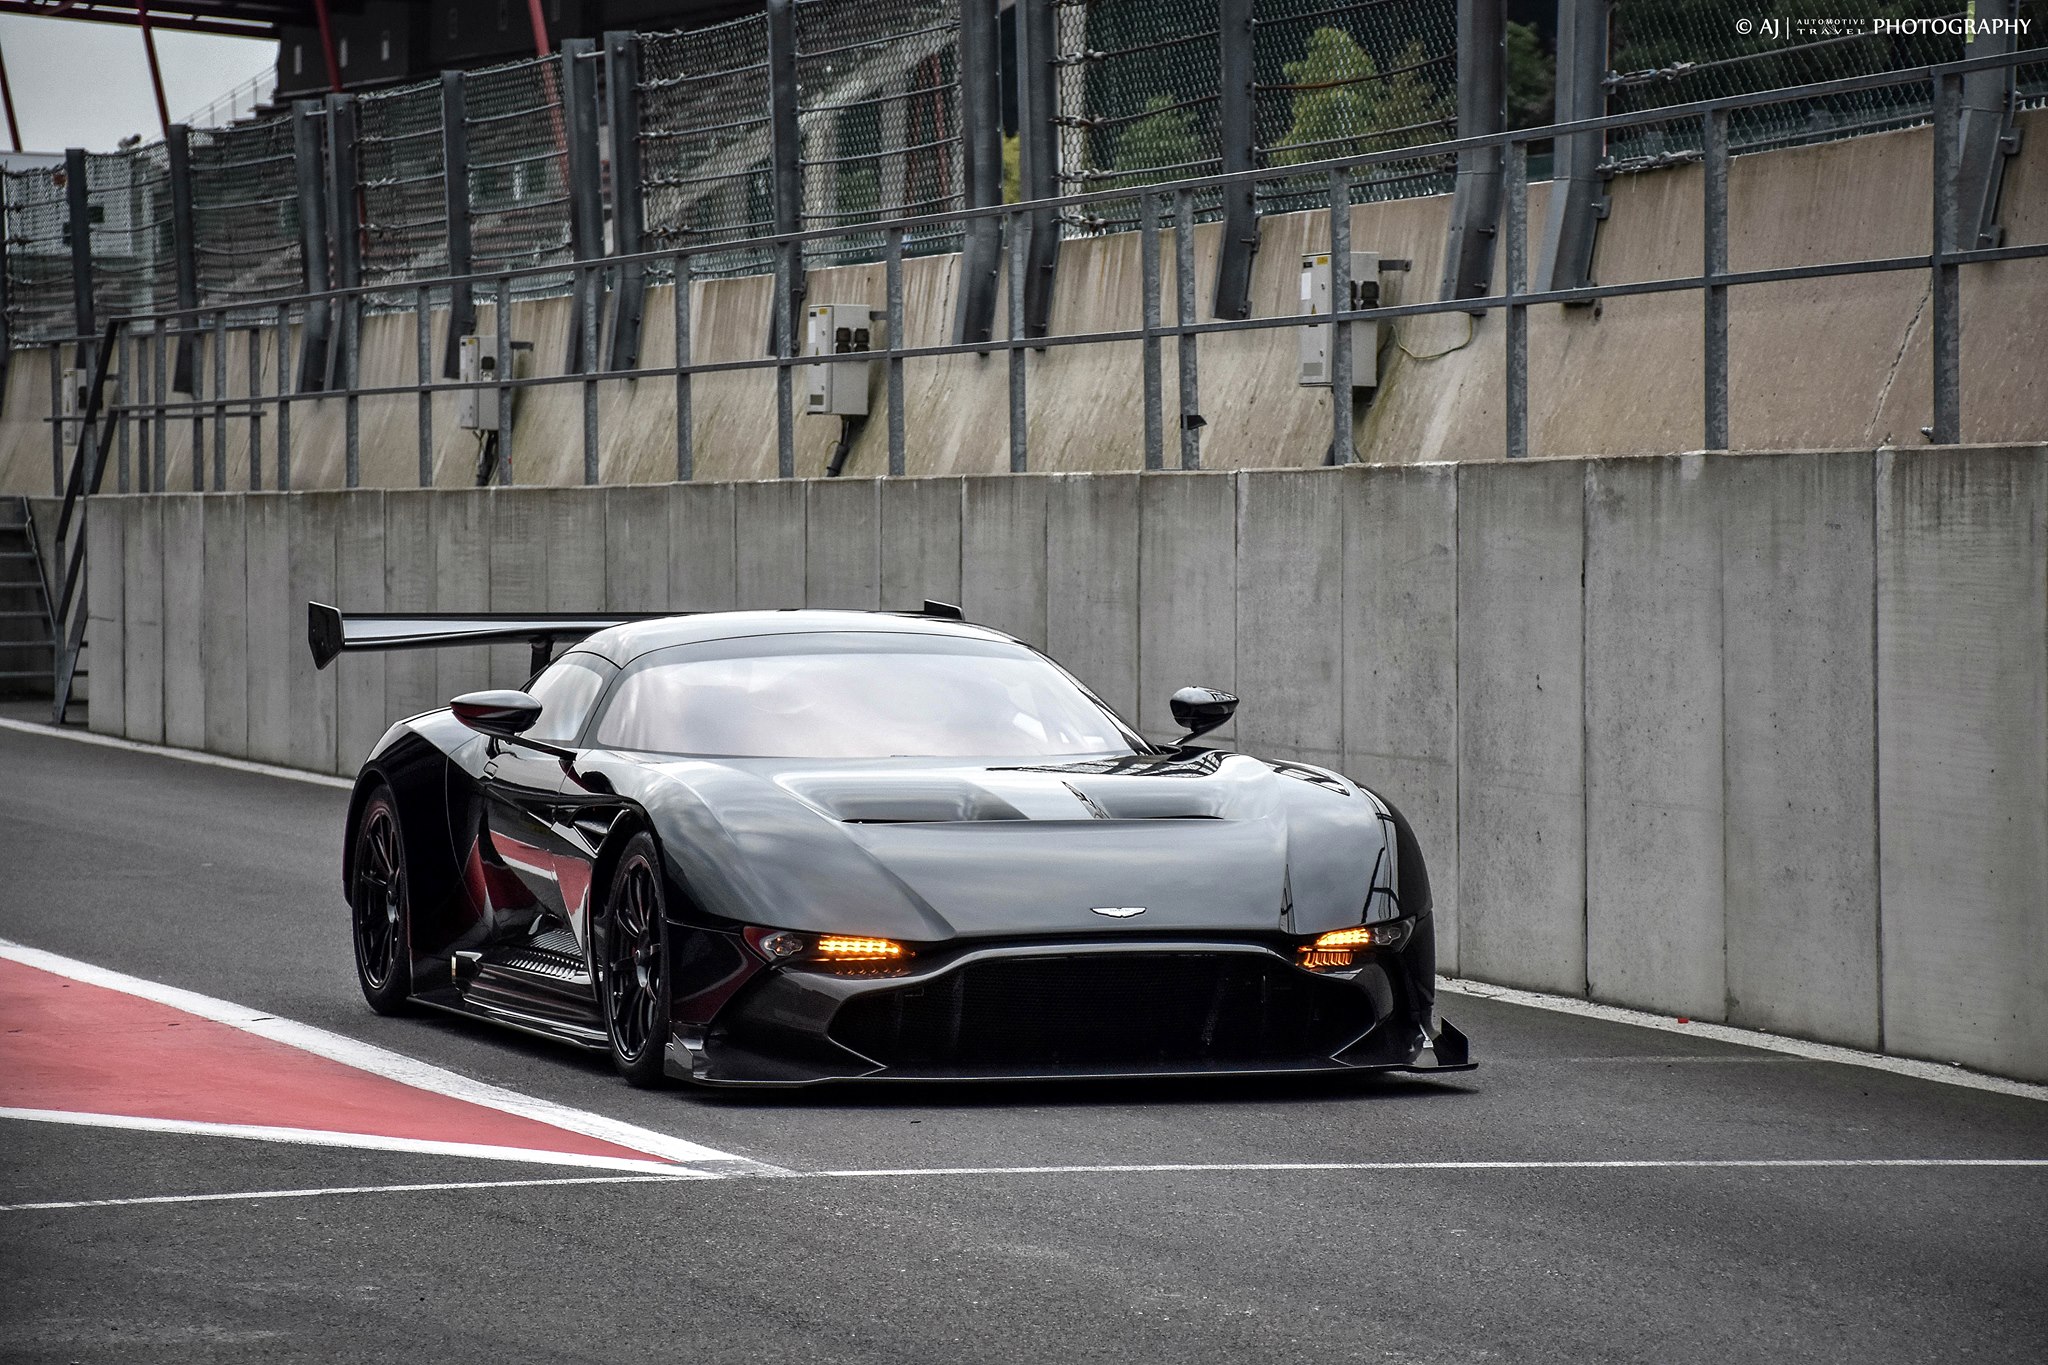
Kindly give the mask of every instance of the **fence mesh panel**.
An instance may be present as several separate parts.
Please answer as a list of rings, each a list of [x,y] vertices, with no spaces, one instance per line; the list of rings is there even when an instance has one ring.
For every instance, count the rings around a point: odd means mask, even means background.
[[[1937,31],[1881,32],[1875,21],[1960,21],[1967,12],[1954,0],[1839,0],[1825,8],[1831,19],[1766,18],[1745,0],[1616,0],[1610,32],[1609,110],[1614,113],[1645,111],[1682,103],[1960,60],[1966,55],[1963,35]],[[1926,86],[1913,84],[1731,112],[1728,137],[1732,151],[1752,151],[1824,140],[1924,122],[1931,112]],[[1609,168],[1624,173],[1696,159],[1701,137],[1697,119],[1615,132],[1609,140]],[[2034,1],[2031,31],[2017,40],[2023,46],[2040,45],[2048,7]]]
[[[67,233],[68,211],[62,164],[5,173],[4,180],[9,335],[15,345],[41,344],[76,331],[72,286],[72,265]]]
[[[961,117],[957,64],[958,0],[796,0],[795,19],[805,229],[849,228],[889,218],[943,213],[963,207]],[[872,230],[814,244],[808,258],[815,264],[879,259],[884,234]],[[925,254],[956,249],[960,229],[951,225],[906,233],[906,253]]]
[[[365,285],[390,284],[447,274],[448,260],[441,92],[437,84],[360,97],[357,106],[357,164],[362,221],[361,272]],[[367,296],[372,307],[411,308],[412,290]]]
[[[96,316],[103,327],[107,317],[176,307],[175,250],[167,148],[161,143],[122,152],[87,156],[88,196],[92,214],[90,235]]]
[[[1258,165],[1278,167],[1444,140],[1456,136],[1456,0],[1367,0],[1337,5],[1327,0],[1258,0],[1254,15],[1255,130]],[[1455,156],[1388,163],[1357,171],[1352,193],[1355,202],[1448,192],[1454,178]],[[1312,181],[1267,181],[1259,187],[1263,211],[1288,211],[1328,203],[1325,186],[1319,177]]]
[[[1220,69],[1217,4],[1212,0],[1062,0],[1055,19],[1055,76],[1061,193],[1075,193],[1160,183],[1216,174],[1221,168],[1218,116]],[[1131,230],[1136,226],[1137,201],[1116,199],[1064,213],[1069,233]],[[1213,192],[1196,197],[1198,217],[1214,218],[1221,199]]]
[[[473,267],[478,272],[545,265],[572,260],[565,123],[558,65],[553,59],[535,59],[469,73],[464,79],[469,167],[467,184]],[[521,276],[512,283],[517,297],[536,297],[570,292],[570,274]]]
[[[640,133],[644,238],[650,250],[693,250],[771,233],[774,226],[766,16],[755,15],[691,32],[642,35],[640,42]],[[771,268],[767,252],[744,249],[695,255],[691,265],[697,274],[715,275],[758,274]]]
[[[195,261],[201,305],[232,304],[301,292],[305,282],[292,123],[289,117],[215,130],[193,130],[191,137]]]

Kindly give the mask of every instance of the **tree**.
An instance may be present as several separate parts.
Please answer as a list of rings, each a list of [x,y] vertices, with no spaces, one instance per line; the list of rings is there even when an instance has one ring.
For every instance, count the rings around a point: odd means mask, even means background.
[[[1339,156],[1362,149],[1355,144],[1357,135],[1373,128],[1372,91],[1377,69],[1369,54],[1341,29],[1321,26],[1312,33],[1302,59],[1284,64],[1286,83],[1293,87],[1291,124],[1271,159],[1274,164],[1295,164]]]
[[[1552,122],[1555,84],[1555,55],[1543,52],[1534,26],[1511,22],[1506,25],[1506,84],[1508,128],[1540,127]]]

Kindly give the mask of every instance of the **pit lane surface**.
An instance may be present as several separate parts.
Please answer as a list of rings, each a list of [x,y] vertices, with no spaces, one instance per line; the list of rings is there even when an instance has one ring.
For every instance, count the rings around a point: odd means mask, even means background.
[[[2048,1333],[2048,1167],[1866,1163],[2048,1160],[2048,1103],[1487,1001],[1447,998],[1444,1008],[1474,1039],[1483,1070],[1439,1081],[927,1089],[767,1095],[627,1090],[601,1060],[452,1018],[376,1019],[356,994],[338,875],[342,790],[0,730],[0,938],[358,1041],[467,1079],[747,1160],[723,1178],[676,1179],[499,1158],[0,1120],[0,1357],[9,1360],[1398,1360],[2037,1360]],[[53,1066],[109,1062],[56,1043]]]

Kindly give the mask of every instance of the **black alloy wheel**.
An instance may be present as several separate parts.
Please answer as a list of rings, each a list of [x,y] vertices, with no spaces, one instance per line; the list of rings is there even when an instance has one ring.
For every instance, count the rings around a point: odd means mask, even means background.
[[[360,987],[371,1008],[382,1015],[396,1013],[403,1007],[411,991],[408,887],[403,842],[394,798],[388,787],[379,787],[367,803],[358,827],[350,898],[355,956]]]
[[[644,832],[632,836],[610,884],[602,949],[600,989],[614,1063],[622,1076],[637,1087],[656,1087],[663,1082],[670,1004],[663,883],[660,854],[652,837]]]

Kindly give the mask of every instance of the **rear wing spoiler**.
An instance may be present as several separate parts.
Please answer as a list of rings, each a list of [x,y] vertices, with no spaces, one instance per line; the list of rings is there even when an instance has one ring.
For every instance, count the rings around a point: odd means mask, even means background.
[[[316,668],[323,669],[342,653],[526,642],[532,649],[532,672],[547,665],[558,642],[579,640],[611,626],[692,614],[684,612],[590,614],[586,613],[345,613],[333,606],[308,602],[308,640]],[[959,606],[927,600],[920,611],[895,614],[953,620],[963,619]]]
[[[315,667],[323,669],[342,653],[525,642],[531,646],[534,672],[547,665],[557,642],[578,640],[612,626],[688,613],[345,613],[334,606],[308,602],[308,637]]]

